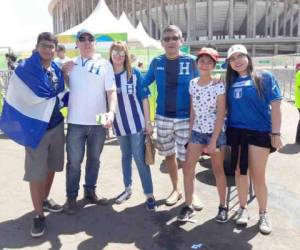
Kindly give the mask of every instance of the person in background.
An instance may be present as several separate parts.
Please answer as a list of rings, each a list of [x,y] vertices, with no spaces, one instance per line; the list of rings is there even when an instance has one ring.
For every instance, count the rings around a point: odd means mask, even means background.
[[[143,81],[141,73],[138,69],[131,67],[128,51],[126,44],[119,42],[114,42],[110,48],[110,61],[113,66],[115,75],[117,90],[118,103],[116,111],[116,116],[113,125],[114,131],[118,139],[122,154],[122,165],[123,179],[125,190],[116,198],[115,203],[120,204],[131,197],[132,191],[132,158],[134,158],[138,171],[146,199],[146,206],[148,210],[155,210],[155,200],[153,194],[153,185],[149,165],[145,164],[145,136],[144,131],[150,135],[153,131],[150,120],[150,113],[148,97],[150,93],[147,87],[143,87]]]
[[[7,63],[7,66],[8,70],[15,70],[16,66],[16,62],[17,58],[13,53],[6,53],[5,55]]]
[[[64,45],[62,44],[58,44],[56,51],[56,54],[57,56],[54,60],[55,63],[61,68],[62,68],[62,65],[68,61],[70,61],[70,58],[65,55],[66,51],[66,49]]]
[[[295,142],[300,145],[300,63],[299,63],[297,64],[296,65],[295,83],[295,90],[294,88],[295,98],[295,105],[298,110],[299,114],[299,119],[297,127],[296,136]]]
[[[195,168],[200,156],[204,152],[210,155],[213,172],[216,180],[216,184],[219,196],[219,204],[218,213],[215,220],[220,223],[225,223],[228,219],[228,210],[226,204],[226,191],[227,183],[223,165],[224,153],[226,142],[225,128],[224,124],[226,107],[225,88],[224,83],[220,81],[215,83],[211,73],[215,67],[219,57],[218,52],[211,48],[203,47],[198,53],[196,61],[199,69],[200,76],[191,80],[189,88],[191,103],[190,130],[190,139],[187,148],[187,158],[183,168],[186,205],[181,210],[177,220],[184,222],[189,221],[195,213],[192,203],[192,199],[194,191]]]
[[[108,205],[108,199],[100,197],[96,194],[96,187],[100,165],[100,157],[105,141],[107,128],[111,127],[114,117],[117,103],[115,80],[113,69],[111,64],[106,60],[99,58],[95,54],[95,36],[89,30],[83,29],[77,33],[77,40],[76,44],[79,51],[80,55],[72,61],[66,62],[63,66],[64,74],[70,90],[68,108],[68,115],[67,119],[68,125],[66,144],[67,157],[66,174],[66,186],[67,200],[64,207],[66,214],[75,214],[78,210],[77,198],[79,190],[79,186],[81,170],[81,165],[86,151],[86,162],[84,192],[84,197],[89,203],[103,205]],[[95,116],[100,114],[104,115],[104,120],[102,124],[98,124]]]
[[[260,74],[255,73],[252,60],[247,51],[246,47],[240,44],[236,44],[229,48],[227,55],[228,65],[226,74],[228,114],[227,115],[227,137],[228,143],[231,147],[231,157],[232,167],[235,168],[235,177],[240,207],[237,213],[236,225],[247,225],[249,217],[247,207],[248,182],[250,174],[253,181],[253,185],[259,208],[259,229],[262,234],[270,234],[272,230],[271,224],[267,209],[267,202],[268,194],[266,182],[266,167],[268,158],[271,152],[274,152],[282,146],[281,135],[281,110],[280,106],[282,97],[280,89],[275,78],[270,72],[264,71]]]
[[[189,136],[190,98],[189,95],[189,86],[190,80],[196,77],[198,73],[194,60],[190,56],[181,54],[179,49],[183,41],[181,29],[174,25],[169,25],[163,30],[162,37],[162,45],[166,53],[153,59],[145,76],[144,83],[148,87],[152,82],[156,81],[158,97],[157,98],[156,120],[157,130],[157,145],[159,154],[165,157],[165,161],[172,183],[172,190],[166,201],[166,205],[172,206],[178,202],[183,197],[178,186],[178,171],[177,156],[182,165],[186,159],[186,150],[184,146],[188,142]],[[193,206],[197,209],[202,209],[203,205],[195,195],[193,198]]]
[[[141,70],[143,70],[144,65],[142,61],[141,63],[139,60],[137,67]]]
[[[20,144],[25,146],[25,171],[24,180],[29,182],[30,193],[34,209],[35,215],[30,233],[32,237],[39,237],[44,234],[45,226],[45,212],[61,212],[63,207],[55,203],[52,199],[48,199],[54,178],[55,172],[63,171],[64,161],[64,145],[65,141],[63,116],[60,112],[60,96],[64,89],[64,80],[62,72],[53,61],[57,44],[57,39],[51,32],[43,32],[38,35],[36,47],[36,51],[32,55],[16,68],[15,72],[11,77],[0,122],[0,129],[10,138]]]

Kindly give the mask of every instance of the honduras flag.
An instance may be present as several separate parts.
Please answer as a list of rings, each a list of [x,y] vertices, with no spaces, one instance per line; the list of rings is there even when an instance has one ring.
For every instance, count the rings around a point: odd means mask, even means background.
[[[22,145],[27,146],[32,148],[36,148],[41,140],[46,131],[56,102],[56,98],[64,92],[64,81],[62,72],[53,61],[50,66],[54,69],[57,78],[54,83],[47,74],[41,63],[41,58],[38,52],[36,52],[29,58],[25,60],[22,64],[17,67],[10,80],[0,120],[0,128],[9,138]]]

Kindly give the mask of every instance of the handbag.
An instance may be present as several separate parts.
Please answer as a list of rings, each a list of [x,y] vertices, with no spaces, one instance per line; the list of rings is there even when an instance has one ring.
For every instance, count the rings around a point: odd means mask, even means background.
[[[145,140],[145,163],[148,165],[153,165],[155,162],[155,148],[152,137],[150,135],[146,135]]]

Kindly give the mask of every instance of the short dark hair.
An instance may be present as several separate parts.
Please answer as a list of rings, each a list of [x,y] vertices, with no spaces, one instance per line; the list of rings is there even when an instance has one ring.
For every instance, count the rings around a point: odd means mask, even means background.
[[[37,44],[38,44],[43,40],[49,41],[54,43],[56,48],[58,44],[58,41],[56,37],[55,37],[53,33],[49,32],[43,32],[39,34],[37,38]]]
[[[182,38],[182,32],[178,26],[174,25],[170,25],[166,26],[163,30],[163,34],[167,33],[168,32],[174,32],[178,33],[179,37]]]
[[[66,50],[65,46],[62,44],[58,44],[57,47],[56,51],[58,52],[62,51],[65,52]]]

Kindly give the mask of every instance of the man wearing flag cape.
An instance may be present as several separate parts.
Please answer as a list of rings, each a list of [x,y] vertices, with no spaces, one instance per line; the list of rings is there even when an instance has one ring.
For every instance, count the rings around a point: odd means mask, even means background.
[[[44,32],[39,34],[37,41],[36,50],[31,57],[27,59],[17,67],[10,80],[6,97],[4,102],[3,111],[0,120],[0,128],[9,138],[22,145],[25,146],[25,171],[24,180],[29,182],[30,191],[35,214],[31,231],[32,237],[39,237],[44,234],[45,224],[45,218],[44,211],[51,212],[59,212],[64,209],[48,197],[54,177],[55,172],[62,171],[64,163],[64,145],[65,141],[64,132],[64,118],[60,112],[61,102],[64,92],[64,80],[62,72],[52,60],[54,56],[57,43],[56,37],[52,33]]]

